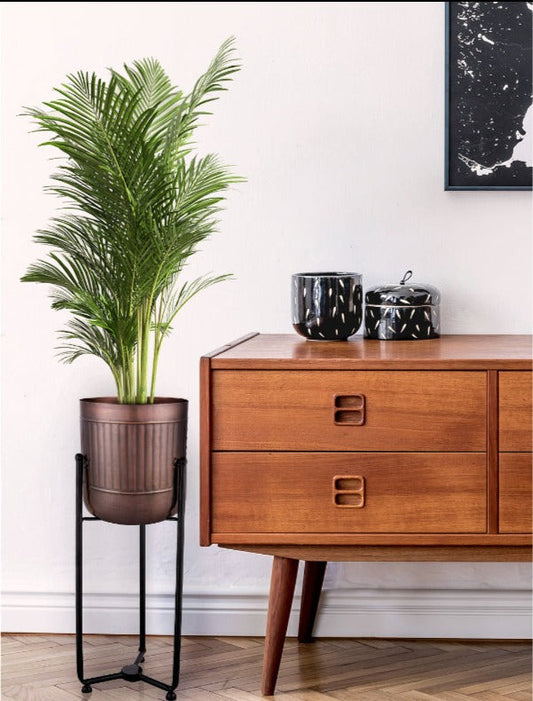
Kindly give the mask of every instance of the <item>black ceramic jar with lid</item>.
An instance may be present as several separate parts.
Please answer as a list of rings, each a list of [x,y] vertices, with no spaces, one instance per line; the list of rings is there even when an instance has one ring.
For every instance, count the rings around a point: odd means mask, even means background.
[[[386,285],[370,288],[365,295],[365,337],[370,339],[389,340],[420,340],[438,338],[440,333],[440,293],[438,289],[430,285],[409,282],[413,272],[408,270],[398,285]]]

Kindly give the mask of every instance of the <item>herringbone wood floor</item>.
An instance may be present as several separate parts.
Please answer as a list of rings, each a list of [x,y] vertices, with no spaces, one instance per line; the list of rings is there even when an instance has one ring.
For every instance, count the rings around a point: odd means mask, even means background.
[[[300,645],[293,639],[288,639],[285,646],[275,698],[281,701],[391,701],[439,699],[453,701],[531,701],[531,645],[526,642],[482,642],[355,639],[321,639],[310,645]],[[18,699],[22,701],[72,701],[76,698],[94,701],[128,701],[164,699],[164,692],[142,683],[128,684],[123,681],[107,682],[94,687],[91,696],[82,694],[75,674],[75,641],[72,635],[3,635],[2,640],[2,699]],[[178,699],[202,701],[252,701],[262,698],[259,690],[263,649],[263,638],[227,638],[185,637],[182,643],[182,663]],[[128,636],[85,636],[86,676],[116,672],[135,658],[135,638]],[[144,673],[163,680],[169,677],[171,666],[171,639],[166,637],[149,637]]]

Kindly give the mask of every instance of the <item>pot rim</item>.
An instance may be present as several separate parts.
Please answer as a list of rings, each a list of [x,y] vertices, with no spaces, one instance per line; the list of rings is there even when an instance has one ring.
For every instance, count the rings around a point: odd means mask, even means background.
[[[163,423],[179,421],[186,421],[188,410],[188,400],[181,398],[156,397],[154,403],[148,404],[120,404],[116,396],[111,397],[100,397],[84,398],[80,400],[80,414],[82,421],[118,423]]]
[[[148,407],[156,405],[188,402],[188,400],[183,398],[167,397],[162,397],[156,396],[153,403],[135,403],[129,404],[123,403],[119,403],[117,396],[102,396],[98,397],[91,397],[81,398],[80,402],[90,403],[94,404],[99,403],[128,407]]]

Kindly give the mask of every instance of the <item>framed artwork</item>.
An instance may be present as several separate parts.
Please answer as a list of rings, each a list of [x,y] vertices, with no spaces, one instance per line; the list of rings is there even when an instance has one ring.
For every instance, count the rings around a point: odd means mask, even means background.
[[[532,190],[533,159],[532,28],[533,2],[446,2],[446,123],[445,190]]]

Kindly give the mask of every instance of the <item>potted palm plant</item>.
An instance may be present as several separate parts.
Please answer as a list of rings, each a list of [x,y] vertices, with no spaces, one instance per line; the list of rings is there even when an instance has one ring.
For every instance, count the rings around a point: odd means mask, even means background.
[[[60,357],[67,363],[87,353],[105,361],[116,383],[116,396],[81,399],[81,435],[85,466],[84,496],[86,505],[95,516],[117,523],[142,524],[160,521],[172,513],[176,504],[175,462],[185,454],[187,400],[155,396],[158,362],[162,346],[181,307],[203,289],[229,276],[204,276],[190,281],[182,281],[183,269],[200,242],[216,230],[216,215],[228,187],[239,180],[214,155],[194,156],[191,138],[210,102],[216,99],[238,68],[232,37],[223,43],[212,62],[188,95],[173,85],[158,61],[148,58],[125,66],[122,73],[112,70],[107,81],[85,72],[69,75],[54,99],[40,108],[28,108],[24,111],[49,138],[43,143],[60,151],[61,159],[48,190],[62,199],[66,207],[34,239],[49,248],[47,255],[30,266],[22,280],[50,285],[53,309],[70,311],[70,318],[60,335]]]

